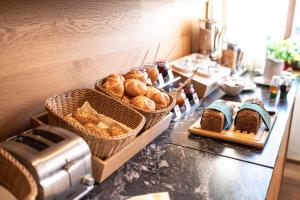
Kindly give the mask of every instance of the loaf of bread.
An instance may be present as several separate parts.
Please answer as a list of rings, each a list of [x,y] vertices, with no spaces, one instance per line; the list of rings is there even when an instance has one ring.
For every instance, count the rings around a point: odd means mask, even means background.
[[[105,82],[103,86],[110,92],[114,95],[121,98],[124,96],[124,78],[121,74],[113,74],[107,77]]]
[[[261,121],[261,116],[256,111],[248,109],[244,109],[239,111],[238,110],[235,120],[235,129],[242,131],[257,133],[260,127]],[[264,103],[261,101],[257,99],[250,99],[244,102],[247,103],[253,103],[259,105],[263,108],[264,108]]]
[[[136,79],[144,83],[146,83],[147,80],[145,76],[146,76],[148,75],[143,72],[137,69],[131,69],[130,71],[125,74],[125,79]]]
[[[147,87],[146,84],[138,80],[134,79],[126,79],[125,82],[125,90],[126,94],[133,97],[137,96],[141,96],[145,95],[147,91]]]
[[[159,72],[157,68],[158,67],[147,67],[146,70],[147,73],[149,78],[150,78],[151,82],[154,83],[158,80]]]
[[[147,91],[146,96],[147,97],[153,101],[154,101],[156,105],[156,109],[162,109],[168,106],[170,102],[170,98],[169,97],[166,93],[162,92],[156,88],[154,87],[148,87]]]
[[[144,96],[137,96],[133,98],[130,101],[130,103],[136,107],[141,109],[145,111],[155,111],[156,107],[155,102],[150,99]]]
[[[223,131],[226,127],[225,128],[226,123],[229,123],[228,125],[230,126],[233,113],[233,106],[230,105],[222,101],[219,101],[214,103],[207,109],[205,109],[202,115],[200,125],[201,125],[201,129],[209,130],[210,131],[219,132]],[[226,121],[226,118],[225,113],[222,112],[216,109],[213,109],[215,103],[218,103],[222,108],[223,109],[228,112],[229,118],[229,122]]]

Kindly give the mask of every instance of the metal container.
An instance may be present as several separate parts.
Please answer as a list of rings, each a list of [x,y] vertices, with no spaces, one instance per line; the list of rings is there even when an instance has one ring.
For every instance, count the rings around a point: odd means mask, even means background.
[[[79,199],[89,192],[94,187],[94,179],[92,178],[91,157],[90,149],[83,139],[67,130],[55,127],[47,126],[41,126],[41,127],[27,131],[19,135],[13,137],[0,144],[1,148],[2,147],[16,157],[28,170],[33,176],[38,185],[38,199],[54,200],[59,199]]]
[[[199,22],[199,52],[202,54],[209,55],[213,57],[217,57],[221,55],[222,45],[222,43],[224,35],[226,28],[224,24],[216,22],[216,21],[209,19],[200,19]]]

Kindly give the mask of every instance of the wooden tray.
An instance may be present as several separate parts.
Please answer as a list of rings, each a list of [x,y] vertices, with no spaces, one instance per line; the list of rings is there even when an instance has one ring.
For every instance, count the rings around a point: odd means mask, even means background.
[[[169,113],[163,120],[161,120],[155,125],[149,129],[139,135],[130,143],[120,151],[105,160],[101,160],[100,158],[94,156],[92,157],[93,175],[97,182],[101,182],[103,181],[119,168],[126,162],[141,150],[145,147],[153,140],[165,130],[168,128],[173,114]]]
[[[208,130],[201,129],[200,124],[201,118],[196,121],[193,125],[188,128],[189,132],[193,134],[208,137],[240,144],[251,146],[261,149],[263,148],[269,136],[277,116],[276,112],[272,111],[268,111],[271,117],[271,130],[269,131],[266,130],[266,127],[262,121],[261,124],[259,131],[256,134],[251,132],[236,130],[235,129],[234,124],[232,124],[229,130],[224,130],[221,132],[208,131]],[[234,110],[235,114],[242,103],[232,102],[228,102],[235,106]]]
[[[151,128],[145,131],[139,135],[131,142],[121,150],[105,160],[102,160],[96,156],[92,156],[92,160],[93,176],[97,182],[103,182],[107,178],[115,171],[119,168],[136,154],[145,147],[159,135],[168,128],[172,118],[173,113],[170,113]],[[31,122],[33,127],[35,127],[46,124],[45,119],[47,119],[47,111],[36,116],[32,117]]]

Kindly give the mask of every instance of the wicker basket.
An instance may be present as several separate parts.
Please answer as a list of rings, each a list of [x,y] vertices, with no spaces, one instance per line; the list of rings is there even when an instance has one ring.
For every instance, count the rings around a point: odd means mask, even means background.
[[[106,78],[104,78],[96,81],[95,85],[95,89],[100,91],[110,96],[116,100],[128,106],[133,108],[141,113],[141,114],[145,116],[146,120],[143,130],[144,130],[148,129],[154,125],[162,119],[172,110],[176,103],[174,98],[170,95],[168,94],[170,101],[169,105],[165,108],[163,109],[152,111],[145,111],[126,102],[121,100],[120,98],[114,95],[106,89],[103,87],[104,81],[105,83]],[[162,92],[166,92],[160,89],[158,89]]]
[[[23,165],[16,160],[13,156],[6,151],[4,149],[0,148],[0,185],[1,185],[11,192],[17,199],[28,200],[34,200],[37,196],[38,191],[37,189],[37,185],[33,177],[32,176]]]
[[[46,100],[46,108],[49,114],[48,119],[49,125],[65,128],[77,134],[86,140],[90,147],[92,154],[101,158],[101,159],[105,159],[121,149],[136,137],[144,125],[145,119],[140,113],[116,101],[112,98],[93,89],[77,89],[63,92]],[[78,123],[76,123],[65,116],[71,113],[83,105],[85,101],[88,101],[93,108],[100,114],[103,114],[123,124],[132,129],[132,131],[126,134],[114,137],[100,138],[93,135],[90,131],[86,129]]]

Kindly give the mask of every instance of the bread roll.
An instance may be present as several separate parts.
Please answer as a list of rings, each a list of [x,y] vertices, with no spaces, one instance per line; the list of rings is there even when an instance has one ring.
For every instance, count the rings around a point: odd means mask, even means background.
[[[146,84],[138,80],[134,79],[129,79],[125,80],[125,91],[127,95],[129,95],[133,97],[137,96],[141,96],[145,95],[147,91],[147,87]]]
[[[121,74],[110,74],[107,78],[107,79],[112,78],[120,79],[122,82],[123,84],[125,81],[125,79],[123,75]]]
[[[125,103],[130,103],[130,97],[129,97],[125,95],[124,95],[122,99],[122,101],[127,102]]]
[[[137,69],[131,69],[131,71],[129,71],[129,72],[125,74],[125,78],[126,80],[129,79],[136,79],[144,83],[146,83],[147,79],[146,80],[144,72],[141,71]]]
[[[164,93],[157,89],[158,88],[152,87],[148,87],[147,94],[146,92],[146,97],[147,97],[153,101],[154,101],[156,105],[156,109],[161,109],[167,107],[169,104],[170,100],[167,94]]]
[[[156,107],[155,103],[151,100],[148,98],[144,96],[138,96],[134,97],[134,98],[130,100],[130,103],[136,107],[137,107],[145,111],[155,111]]]
[[[155,67],[147,67],[146,70],[148,74],[148,76],[152,82],[153,83],[154,83],[158,80],[159,72],[157,68]]]
[[[106,79],[105,83],[103,85],[104,89],[105,88],[114,95],[121,98],[124,96],[124,84],[123,86],[124,81],[124,77],[122,75],[118,74],[113,74],[109,76]]]

